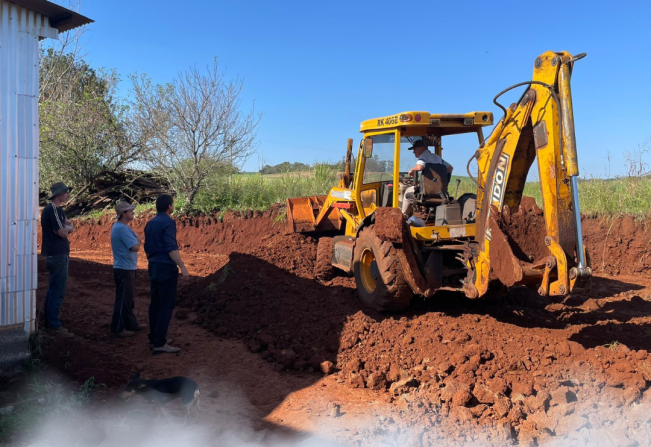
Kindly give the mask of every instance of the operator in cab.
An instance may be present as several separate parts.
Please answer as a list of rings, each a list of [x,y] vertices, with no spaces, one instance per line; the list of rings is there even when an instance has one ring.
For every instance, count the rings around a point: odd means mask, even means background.
[[[450,177],[454,167],[442,159],[442,157],[429,151],[425,142],[421,139],[414,141],[414,143],[408,150],[414,150],[414,156],[418,159],[416,163],[409,171],[409,176],[413,177],[417,171],[423,171],[423,170],[427,164],[441,164],[445,166]],[[410,218],[413,213],[413,206],[415,199],[415,186],[410,186],[405,191],[402,203],[402,211],[406,218]]]

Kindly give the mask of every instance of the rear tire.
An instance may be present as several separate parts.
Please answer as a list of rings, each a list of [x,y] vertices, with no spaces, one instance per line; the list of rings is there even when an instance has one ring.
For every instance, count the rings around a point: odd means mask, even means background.
[[[323,237],[319,239],[317,247],[317,254],[314,274],[315,278],[324,281],[330,280],[334,275],[334,268],[332,264],[334,240],[330,237]]]
[[[392,312],[401,311],[407,308],[413,293],[406,281],[397,257],[396,250],[391,242],[380,240],[375,233],[373,225],[362,229],[356,242],[354,253],[354,270],[357,287],[361,300],[365,305],[381,312]]]

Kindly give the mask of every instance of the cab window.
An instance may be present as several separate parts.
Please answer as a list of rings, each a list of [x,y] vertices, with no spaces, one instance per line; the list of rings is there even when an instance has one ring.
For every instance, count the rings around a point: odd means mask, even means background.
[[[393,180],[395,140],[395,136],[392,132],[391,134],[379,135],[372,136],[373,142],[373,152],[371,157],[366,158],[363,179],[364,184],[380,182]]]

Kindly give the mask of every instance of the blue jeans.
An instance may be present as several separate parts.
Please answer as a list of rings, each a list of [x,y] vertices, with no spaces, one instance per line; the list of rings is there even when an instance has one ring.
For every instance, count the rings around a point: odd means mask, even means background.
[[[49,272],[49,285],[44,304],[44,323],[47,328],[57,329],[62,326],[59,317],[59,313],[61,305],[65,295],[67,285],[69,262],[69,255],[58,255],[56,256],[47,256],[46,261],[46,267]]]

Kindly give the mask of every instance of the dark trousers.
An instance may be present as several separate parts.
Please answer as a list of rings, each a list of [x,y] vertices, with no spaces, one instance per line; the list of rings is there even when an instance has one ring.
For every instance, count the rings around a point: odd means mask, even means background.
[[[44,323],[46,327],[53,329],[61,328],[61,323],[59,319],[59,313],[61,305],[65,295],[67,285],[69,262],[69,255],[58,255],[56,256],[47,256],[46,261],[46,267],[49,272],[49,285],[44,304]]]
[[[149,322],[150,330],[149,339],[155,348],[164,346],[166,343],[166,338],[174,307],[176,303],[176,295],[179,271],[177,266],[171,264],[150,262],[148,269],[151,287],[151,300],[149,310]]]
[[[116,294],[111,325],[111,331],[116,333],[124,330],[135,331],[138,327],[137,320],[133,312],[134,306],[134,292],[136,271],[113,268],[116,288]]]

